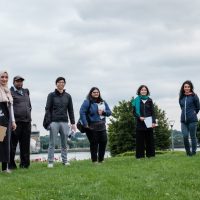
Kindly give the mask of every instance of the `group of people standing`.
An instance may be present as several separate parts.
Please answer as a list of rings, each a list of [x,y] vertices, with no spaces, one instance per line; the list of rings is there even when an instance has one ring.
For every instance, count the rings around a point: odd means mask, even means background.
[[[54,158],[55,140],[58,133],[60,133],[61,139],[61,152],[62,164],[66,166],[70,165],[67,158],[67,147],[66,140],[67,142],[67,137],[70,133],[70,128],[74,132],[76,132],[76,128],[74,114],[72,99],[71,95],[65,91],[65,87],[66,81],[64,77],[58,77],[55,82],[56,87],[55,91],[50,93],[47,98],[47,101],[45,109],[45,115],[43,125],[46,129],[50,131],[50,135],[48,153],[48,167],[53,169],[54,165]],[[89,92],[86,99],[83,103],[80,109],[80,117],[83,124],[86,130],[86,134],[90,143],[90,149],[92,162],[96,163],[99,162],[99,163],[103,162],[104,158],[107,141],[106,124],[105,116],[110,116],[111,112],[109,107],[107,103],[102,99],[99,88],[93,87]],[[70,119],[71,126],[69,127],[68,123]]]
[[[0,142],[0,162],[2,162],[2,171],[10,173],[10,169],[16,169],[15,156],[17,144],[19,143],[20,153],[20,168],[28,168],[30,164],[30,147],[31,125],[31,104],[29,90],[23,88],[23,84],[24,78],[20,76],[15,76],[13,80],[13,86],[8,90],[8,74],[5,70],[0,73],[0,138],[4,138]],[[45,110],[45,114],[43,124],[44,128],[50,131],[48,154],[48,168],[54,168],[54,160],[55,140],[59,132],[61,139],[61,151],[62,163],[65,167],[70,165],[67,158],[67,138],[70,134],[70,130],[75,133],[76,129],[73,104],[71,95],[65,91],[66,81],[64,77],[59,77],[55,80],[56,89],[48,95]],[[111,115],[111,111],[108,105],[101,95],[100,90],[96,87],[92,87],[80,108],[80,120],[85,128],[85,131],[90,144],[91,159],[93,163],[103,163],[107,143],[106,118]],[[138,159],[146,157],[150,158],[155,156],[154,134],[153,130],[156,126],[156,120],[153,102],[150,96],[150,91],[146,85],[141,85],[137,91],[137,97],[132,100],[133,114],[136,120],[136,158]],[[179,103],[182,111],[181,116],[181,128],[184,140],[185,149],[188,156],[192,156],[196,154],[197,144],[196,134],[198,118],[197,117],[200,107],[199,98],[194,92],[192,81],[186,81],[182,84],[179,96]],[[189,138],[189,134],[192,142],[190,148]],[[68,125],[70,120],[71,127]]]
[[[142,84],[138,89],[136,98],[132,100],[132,104],[135,118],[136,118],[136,158],[138,159],[146,157],[150,158],[155,156],[155,149],[153,129],[156,127],[156,123],[155,116],[152,99],[149,97],[150,93],[148,87]],[[194,87],[191,81],[187,80],[182,84],[179,95],[179,103],[181,110],[181,130],[183,137],[184,144],[187,156],[192,156],[196,155],[197,145],[197,136],[196,138],[198,120],[197,115],[200,109],[200,104],[199,99],[197,95],[194,91]],[[151,127],[147,127],[147,122],[144,120],[150,117],[152,123]],[[191,146],[189,140],[189,135],[191,139]]]

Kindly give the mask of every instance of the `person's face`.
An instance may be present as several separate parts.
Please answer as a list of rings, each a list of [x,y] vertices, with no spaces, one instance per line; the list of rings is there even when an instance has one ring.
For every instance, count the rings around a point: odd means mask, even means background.
[[[92,91],[91,96],[94,98],[98,98],[99,96],[99,91],[95,89],[95,90]]]
[[[63,90],[65,86],[65,84],[64,80],[61,80],[57,82],[56,85],[57,89],[59,90]]]
[[[142,87],[140,91],[140,95],[145,96],[147,95],[147,91],[146,87]]]
[[[14,85],[16,89],[21,89],[23,86],[23,80],[16,80],[15,82],[14,80]]]
[[[184,92],[187,93],[191,92],[191,88],[189,84],[184,84]]]
[[[3,73],[0,77],[0,83],[2,86],[6,86],[8,82],[8,74],[7,73]]]

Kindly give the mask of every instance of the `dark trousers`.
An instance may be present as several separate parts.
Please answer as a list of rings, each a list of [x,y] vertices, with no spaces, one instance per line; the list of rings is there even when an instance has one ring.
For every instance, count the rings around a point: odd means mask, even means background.
[[[154,157],[155,155],[155,146],[154,142],[153,129],[146,129],[148,130],[136,131],[136,158],[144,158],[145,156],[145,149],[146,151],[146,157]]]
[[[2,171],[6,170],[7,168],[8,163],[6,162],[2,162]]]
[[[19,141],[20,157],[20,168],[28,168],[30,164],[30,145],[31,127],[31,122],[16,122],[17,126],[16,130],[12,132],[11,139],[11,144],[10,159],[9,168],[12,169],[16,168],[17,167],[15,161],[16,148]]]
[[[191,123],[181,123],[181,130],[183,135],[184,143],[185,148],[186,152],[187,155],[191,155],[191,151],[193,156],[194,155],[196,154],[197,144],[196,131],[197,133],[197,122],[193,122]],[[191,142],[192,149],[191,150],[189,140],[189,136],[190,134]]]
[[[97,162],[95,161],[102,162],[104,159],[105,152],[106,148],[107,140],[107,135],[106,130],[100,131],[88,130],[86,133],[87,136],[90,144],[90,149],[92,162]]]

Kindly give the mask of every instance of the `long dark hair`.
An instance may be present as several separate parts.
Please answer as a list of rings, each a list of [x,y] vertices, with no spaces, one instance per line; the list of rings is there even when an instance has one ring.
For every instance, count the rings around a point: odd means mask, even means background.
[[[141,95],[140,92],[143,87],[146,88],[147,92],[147,96],[151,95],[150,94],[150,92],[147,86],[145,85],[141,85],[138,89],[136,94],[139,95]]]
[[[103,102],[103,100],[101,96],[100,90],[96,87],[92,87],[89,92],[87,96],[87,99],[91,101],[94,100],[95,100],[95,102],[99,103],[102,102]],[[99,92],[99,96],[96,100],[96,98],[95,99],[92,97],[92,93],[95,89],[96,90]]]
[[[184,90],[184,85],[187,84],[190,86],[191,92],[191,93],[196,94],[194,92],[194,88],[193,83],[189,80],[187,80],[182,84],[179,95],[179,99],[182,99],[184,95],[185,91]]]

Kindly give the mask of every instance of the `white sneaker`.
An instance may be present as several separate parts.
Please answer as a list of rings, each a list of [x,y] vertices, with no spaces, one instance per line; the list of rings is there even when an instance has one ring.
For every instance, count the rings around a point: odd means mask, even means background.
[[[53,163],[48,163],[48,167],[47,165],[48,168],[53,168]]]
[[[65,166],[70,166],[70,163],[68,162],[62,164]]]
[[[9,174],[13,172],[9,169],[5,169],[7,170],[3,170],[2,173],[6,173]]]

